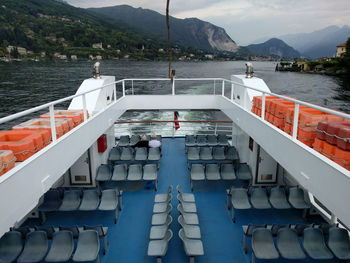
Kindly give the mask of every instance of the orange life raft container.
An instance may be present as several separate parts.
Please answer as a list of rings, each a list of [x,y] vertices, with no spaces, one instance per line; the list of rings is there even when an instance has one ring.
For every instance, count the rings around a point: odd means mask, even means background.
[[[19,161],[23,161],[33,155],[44,147],[44,143],[42,138],[42,133],[37,131],[23,130],[12,130],[10,131],[0,131],[0,150],[11,150],[14,154],[18,162]]]
[[[28,121],[22,123],[12,128],[14,130],[47,130],[49,133],[51,138],[51,123],[49,119],[42,119],[38,118],[36,119],[32,119]],[[70,119],[62,118],[60,119],[55,119],[56,133],[58,138],[60,137],[69,131],[74,127],[74,122]]]
[[[15,156],[12,151],[8,150],[0,150],[0,176],[4,174],[15,166],[16,157]]]
[[[55,118],[63,118],[70,119],[73,121],[74,127],[78,126],[79,124],[83,122],[84,118],[84,114],[83,110],[55,110],[54,112]],[[40,118],[46,118],[44,119],[50,118],[50,113],[47,113],[42,115],[41,114]]]

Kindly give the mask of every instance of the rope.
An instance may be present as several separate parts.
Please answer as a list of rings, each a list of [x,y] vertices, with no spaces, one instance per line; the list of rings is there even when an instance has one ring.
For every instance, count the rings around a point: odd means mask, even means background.
[[[350,142],[350,138],[346,138],[340,137],[335,134],[331,134],[326,132],[326,131],[318,129],[317,127],[316,130],[317,131],[323,133],[331,137],[334,137],[338,139],[342,140],[346,142]]]
[[[0,166],[0,172],[4,169],[6,169],[9,165],[10,164],[16,161],[16,157],[14,157],[8,162],[2,162],[4,161],[0,160],[1,165]]]
[[[35,153],[39,150],[40,150],[38,146],[36,145],[34,150],[26,150],[19,152],[13,154],[18,155],[22,155],[20,154],[24,155],[28,153]]]

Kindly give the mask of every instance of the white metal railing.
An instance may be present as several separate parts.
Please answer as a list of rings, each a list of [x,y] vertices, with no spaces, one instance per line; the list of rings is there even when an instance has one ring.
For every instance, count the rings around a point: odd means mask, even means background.
[[[124,135],[128,135],[137,134],[141,135],[150,134],[159,134],[165,137],[169,136],[174,137],[189,135],[195,135],[199,134],[208,135],[217,135],[219,134],[232,135],[232,121],[209,120],[195,121],[167,120],[169,121],[155,120],[151,120],[149,121],[119,121],[115,123],[115,134],[119,136]],[[176,123],[179,123],[182,129],[176,130]]]
[[[292,138],[296,140],[298,127],[299,106],[302,105],[350,120],[350,115],[345,113],[326,108],[281,95],[270,92],[268,92],[255,88],[243,85],[233,81],[221,78],[175,78],[171,85],[171,92],[167,95],[177,95],[176,88],[176,82],[187,82],[198,81],[213,82],[213,90],[212,94],[222,96],[228,99],[233,103],[236,103],[234,98],[235,88],[237,86],[256,91],[261,92],[262,96],[262,112],[265,112],[266,95],[274,96],[295,103],[293,130]],[[169,78],[155,78],[151,79],[141,78],[139,79],[124,79],[93,89],[89,91],[77,94],[32,108],[0,119],[0,124],[16,119],[41,110],[48,108],[50,113],[52,139],[54,143],[57,137],[56,135],[54,109],[55,105],[59,104],[78,97],[82,97],[84,116],[84,121],[88,120],[87,119],[86,94],[109,87],[114,84],[113,94],[115,103],[117,100],[117,95],[116,84],[122,84],[122,97],[129,96],[130,95],[126,95],[126,84],[131,81],[131,95],[135,95],[134,88],[134,82],[144,82],[155,81],[160,82],[167,81],[171,82]],[[230,97],[225,96],[226,83],[230,86]],[[216,94],[216,85],[221,82],[221,93]],[[266,117],[262,113],[260,118],[263,122]],[[150,92],[150,95],[158,95]],[[245,110],[249,111],[252,109],[247,109]]]

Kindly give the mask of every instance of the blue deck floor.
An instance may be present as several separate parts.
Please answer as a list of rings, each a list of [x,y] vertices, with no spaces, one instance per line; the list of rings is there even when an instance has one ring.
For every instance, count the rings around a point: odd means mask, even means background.
[[[286,224],[304,223],[300,211],[293,210],[283,211],[270,210],[260,211],[255,210],[237,211],[236,216],[236,225],[231,220],[230,213],[225,206],[226,198],[225,184],[221,183],[206,183],[195,185],[194,191],[204,246],[205,256],[197,257],[195,262],[204,263],[224,263],[228,262],[249,263],[251,258],[250,239],[248,239],[248,255],[244,254],[241,244],[242,238],[242,230],[241,226],[249,223],[262,224],[271,224],[275,223]],[[51,225],[55,226],[64,225],[68,226],[75,225],[81,226],[85,224],[90,225],[96,225],[101,224],[109,227],[108,233],[109,247],[107,254],[103,257],[101,249],[101,262],[129,263],[134,262],[156,262],[156,258],[147,257],[147,250],[154,197],[155,193],[153,189],[146,189],[142,184],[123,193],[124,207],[120,214],[118,223],[113,225],[114,212],[64,213],[48,213],[48,219],[45,225]],[[160,165],[158,193],[165,193],[169,184],[174,186],[172,203],[173,209],[171,213],[173,221],[170,227],[174,234],[169,246],[167,255],[163,258],[163,262],[176,263],[189,261],[183,250],[182,242],[177,235],[180,227],[177,221],[179,214],[176,208],[178,203],[176,196],[176,184],[181,185],[184,192],[190,192],[190,185],[183,138],[171,139],[164,138],[162,148],[163,154]],[[309,259],[301,261],[284,260],[280,259],[275,261],[256,261],[260,262],[318,262]],[[24,225],[38,225],[38,220],[30,219]],[[337,260],[321,262],[338,262]]]

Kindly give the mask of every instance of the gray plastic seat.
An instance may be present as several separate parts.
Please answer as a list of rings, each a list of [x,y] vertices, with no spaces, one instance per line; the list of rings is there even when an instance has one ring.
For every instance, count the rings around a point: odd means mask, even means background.
[[[135,158],[136,161],[142,161],[147,160],[147,156],[148,156],[147,152],[147,148],[143,147],[138,148],[136,149]]]
[[[34,227],[35,231],[42,231],[46,232],[47,237],[48,239],[52,239],[55,232],[56,232],[54,227],[52,226],[36,226]]]
[[[65,262],[69,260],[70,259],[74,249],[74,245],[73,236],[72,232],[64,230],[54,233],[52,242],[51,247],[45,259],[46,262]]]
[[[205,180],[204,166],[201,164],[193,164],[191,165],[190,174],[191,180]]]
[[[312,228],[310,227],[305,229],[304,230],[303,241],[303,245],[304,249],[309,256],[313,259],[319,260],[324,259],[331,259],[333,258],[333,254],[331,252],[327,247],[325,243],[323,234],[321,230],[316,228]]]
[[[118,147],[113,147],[110,151],[109,155],[108,160],[111,161],[111,162],[120,160],[121,153],[121,149]]]
[[[209,180],[220,180],[220,176],[219,167],[217,164],[207,164],[206,167],[205,171],[206,175],[206,179]]]
[[[252,205],[255,209],[267,209],[271,208],[271,206],[268,201],[267,193],[265,188],[253,188],[252,191],[250,200]]]
[[[287,200],[286,193],[284,189],[285,188],[275,187],[273,188],[272,188],[270,192],[270,196],[269,200],[272,206],[276,209],[287,209],[291,208],[291,207]]]
[[[83,230],[93,230],[97,231],[99,238],[104,240],[104,249],[103,254],[105,255],[108,249],[108,242],[107,237],[108,227],[103,227],[102,225],[92,226],[84,225],[83,228]]]
[[[119,210],[118,209],[118,193],[116,190],[112,189],[106,189],[108,190],[103,190],[102,193],[100,205],[99,204],[98,210],[105,211],[115,211],[115,219],[114,223],[117,223]]]
[[[238,179],[241,180],[252,180],[252,175],[249,165],[245,163],[240,163],[238,166],[237,174],[236,174]]]
[[[251,204],[249,203],[247,189],[241,188],[231,188],[230,193],[231,197],[232,211],[231,217],[233,221],[235,223],[234,212],[235,209],[242,210],[250,209],[251,208]]]
[[[185,236],[188,238],[195,239],[199,239],[201,238],[201,234],[200,229],[198,225],[190,225],[186,224],[182,215],[181,214],[178,218],[178,222],[182,227],[182,228],[184,231]]]
[[[61,205],[59,209],[61,211],[73,211],[77,210],[80,204],[81,200],[81,190],[70,190],[64,192],[64,197]]]
[[[228,140],[226,135],[218,135],[217,139],[218,141],[218,145],[221,146],[227,146],[229,144],[228,141]]]
[[[113,173],[111,179],[113,181],[125,181],[127,176],[127,165],[125,164],[114,165]]]
[[[143,168],[143,180],[150,181],[156,181],[158,178],[158,169],[156,164],[145,164]]]
[[[141,139],[142,138],[138,135],[132,135],[130,139],[130,141],[129,145],[132,146],[139,142]]]
[[[59,226],[59,231],[70,231],[72,233],[73,237],[73,239],[77,239],[79,236],[79,231],[80,233],[78,226],[74,225],[76,226]]]
[[[154,148],[151,148],[149,149],[148,158],[149,161],[159,161],[161,157],[160,150],[160,148],[158,147]]]
[[[180,194],[183,201],[186,202],[195,202],[195,199],[194,194],[190,193],[183,193],[181,188],[180,185],[176,185],[178,186],[176,188],[179,194]]]
[[[133,159],[133,149],[128,147],[123,147],[122,152],[120,158],[120,160],[125,161],[129,161]]]
[[[278,230],[277,239],[277,247],[282,257],[288,259],[304,259],[306,256],[301,247],[298,238],[298,236],[295,230],[288,228],[282,228]]]
[[[168,215],[166,220],[165,224],[161,225],[156,225],[151,227],[150,234],[150,239],[162,239],[164,238],[166,234],[168,229],[169,229],[169,225],[171,224],[173,219],[172,218],[170,215]]]
[[[231,147],[228,147],[225,155],[225,159],[227,160],[234,161],[239,160],[239,156],[237,151],[235,147],[233,146],[229,146]]]
[[[79,210],[86,211],[88,211],[97,210],[99,203],[99,192],[95,189],[89,189],[83,191],[83,197],[80,205]]]
[[[161,263],[161,258],[165,256],[168,249],[168,244],[173,235],[172,231],[169,229],[168,229],[164,238],[160,240],[152,240],[149,242],[147,254],[149,255],[147,256],[152,256],[157,257],[159,263],[160,261]]]
[[[183,208],[182,203],[178,204],[177,209],[181,214],[183,217],[185,223],[189,225],[198,225],[199,223],[198,215],[195,213],[186,213]]]
[[[24,248],[20,256],[18,257],[17,262],[20,263],[39,262],[43,260],[47,252],[48,248],[48,241],[46,232],[42,231],[35,231],[27,234],[26,241]]]
[[[153,206],[153,213],[165,213],[167,211],[168,205],[170,203],[166,202],[162,202],[164,203],[155,203]]]
[[[196,144],[196,140],[194,136],[192,135],[186,135],[185,138],[185,146],[195,146]]]
[[[211,160],[213,159],[212,152],[212,148],[210,147],[201,147],[200,150],[200,154],[199,152],[200,158],[200,160]]]
[[[292,207],[296,209],[306,209],[310,208],[310,204],[306,203],[305,199],[304,198],[304,192],[301,188],[297,187],[293,187],[289,189],[289,196],[288,200]]]
[[[98,234],[96,230],[85,230],[81,232],[80,232],[77,244],[77,247],[72,259],[73,259],[74,262],[78,262],[95,261],[99,262],[99,251],[100,247],[99,238]]]
[[[213,159],[216,160],[225,160],[225,148],[221,146],[217,146],[219,147],[213,147]]]
[[[253,252],[252,255],[252,263],[256,262],[255,261],[255,257],[262,259],[268,260],[277,259],[279,258],[279,253],[278,253],[274,244],[271,232],[268,229],[264,228],[257,228],[253,231],[252,238],[252,248]]]
[[[9,263],[15,261],[15,260],[20,254],[23,248],[22,234],[20,232],[16,231],[9,231],[11,232],[7,232],[1,237],[0,242],[0,262],[5,263]]]
[[[179,234],[178,234],[183,243],[184,249],[187,256],[191,257],[200,256],[204,255],[204,250],[203,245],[201,240],[197,239],[191,239],[187,238],[185,234],[183,229],[180,229]],[[191,261],[194,262],[194,260]]]
[[[178,201],[180,202],[185,213],[196,213],[197,211],[196,204],[193,202],[186,202],[182,199],[181,194],[178,194],[177,197]]]
[[[103,164],[99,166],[96,177],[95,181],[102,182],[109,181],[111,177],[112,173],[111,168],[109,165]]]
[[[248,237],[252,237],[253,231],[257,228],[267,228],[267,225],[261,225],[247,224],[249,225],[244,225],[242,226],[243,234],[242,246],[245,254],[247,254],[247,245],[246,247],[247,239]]]
[[[329,229],[329,231],[328,246],[333,253],[338,259],[343,260],[349,260],[350,258],[350,245],[349,234],[347,230],[341,228],[333,227]]]
[[[196,142],[197,145],[200,146],[206,146],[207,144],[207,140],[206,135],[197,135]]]
[[[140,164],[132,164],[131,166],[130,164],[128,171],[128,175],[127,180],[132,181],[140,181],[142,178],[142,165]]]
[[[188,150],[187,155],[187,159],[190,160],[199,160],[199,148],[197,147],[189,147]]]
[[[220,172],[221,174],[221,178],[224,180],[232,180],[236,179],[236,175],[235,173],[233,164],[223,164],[222,163]]]
[[[129,136],[127,135],[123,135],[125,136],[120,136],[120,139],[118,143],[118,146],[128,146],[129,144]]]
[[[208,146],[216,146],[218,144],[217,139],[218,138],[214,135],[208,135],[207,138],[207,142]]]
[[[152,215],[152,225],[162,225],[166,224],[168,216],[172,209],[172,205],[170,204],[168,204],[166,212],[162,213],[157,213]]]
[[[173,187],[171,184],[168,188],[167,193],[163,194],[156,194],[154,200],[155,203],[169,202],[170,201],[172,197],[171,193],[173,189]]]

